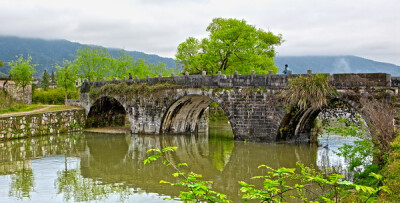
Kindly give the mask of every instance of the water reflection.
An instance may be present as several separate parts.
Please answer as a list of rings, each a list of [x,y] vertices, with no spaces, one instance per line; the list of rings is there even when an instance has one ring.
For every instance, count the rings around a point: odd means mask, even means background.
[[[250,177],[267,172],[256,168],[261,164],[266,164],[274,168],[283,167],[295,167],[296,162],[301,162],[309,166],[319,164],[319,147],[306,144],[274,144],[234,142],[230,130],[220,126],[209,130],[210,135],[162,135],[158,136],[128,135],[82,134],[42,137],[20,140],[16,140],[0,143],[0,202],[8,202],[12,200],[20,200],[44,202],[71,201],[131,201],[154,202],[161,201],[164,196],[176,196],[180,189],[159,183],[160,179],[174,181],[171,175],[174,171],[159,163],[155,163],[144,165],[143,161],[147,156],[146,151],[151,148],[162,148],[168,146],[178,146],[178,151],[169,157],[174,163],[186,162],[189,166],[189,170],[203,175],[205,179],[214,181],[213,189],[228,195],[236,202],[240,199],[238,180],[245,180],[251,183]]]

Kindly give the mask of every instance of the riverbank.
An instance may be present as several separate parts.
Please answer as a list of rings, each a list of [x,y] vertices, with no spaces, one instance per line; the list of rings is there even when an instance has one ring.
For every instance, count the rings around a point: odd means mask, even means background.
[[[84,129],[84,132],[100,133],[111,134],[130,134],[131,132],[129,127],[104,127],[102,128],[96,128]]]
[[[0,140],[4,140],[37,136],[53,134],[58,134],[62,133],[79,131],[83,130],[85,121],[85,112],[83,108],[74,107],[56,106],[48,106],[44,108],[26,112],[22,112],[5,114],[0,115]]]
[[[22,115],[28,115],[32,114],[50,112],[59,111],[75,109],[81,109],[83,108],[74,106],[58,105],[40,105],[34,104],[32,105],[26,105],[29,106],[25,109],[23,109],[13,112],[13,111],[2,113],[0,113],[0,118],[5,117],[17,116]]]

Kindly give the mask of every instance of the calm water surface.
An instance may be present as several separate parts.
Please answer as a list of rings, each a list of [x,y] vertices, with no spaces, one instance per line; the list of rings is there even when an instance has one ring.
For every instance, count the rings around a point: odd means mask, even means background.
[[[175,181],[171,175],[174,171],[158,162],[144,165],[143,161],[147,156],[146,151],[151,148],[171,146],[178,146],[178,151],[169,157],[176,163],[183,162],[187,163],[192,171],[203,175],[205,179],[214,181],[213,189],[228,195],[235,202],[241,202],[238,181],[245,180],[251,183],[250,177],[257,175],[261,175],[266,172],[256,167],[261,164],[266,164],[274,168],[283,167],[295,167],[296,162],[301,162],[309,166],[317,166],[321,168],[328,166],[343,165],[345,161],[331,152],[336,149],[344,143],[353,141],[333,136],[321,139],[322,145],[329,145],[328,149],[307,144],[274,144],[234,142],[229,128],[220,127],[210,128],[209,136],[201,135],[165,135],[161,136],[88,134],[90,133],[55,136],[50,136],[0,142],[0,202],[120,202],[162,202],[165,197],[171,197],[178,195],[179,189],[165,184],[159,184],[160,180]]]

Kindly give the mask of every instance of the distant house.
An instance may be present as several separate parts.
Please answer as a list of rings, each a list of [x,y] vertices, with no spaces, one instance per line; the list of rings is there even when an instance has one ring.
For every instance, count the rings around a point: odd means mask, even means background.
[[[19,101],[22,101],[27,104],[31,104],[32,102],[32,87],[33,86],[29,85],[25,87],[25,91],[23,94],[23,90],[21,87],[17,87],[14,81],[13,81],[9,78],[0,78],[0,91],[5,91],[9,94],[15,99]]]

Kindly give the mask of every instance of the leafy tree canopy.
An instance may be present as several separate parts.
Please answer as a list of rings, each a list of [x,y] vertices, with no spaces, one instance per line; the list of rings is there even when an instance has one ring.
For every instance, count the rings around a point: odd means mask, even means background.
[[[77,50],[77,54],[75,58],[74,65],[80,69],[79,72],[81,77],[84,78],[88,78],[90,82],[91,81],[96,78],[97,79],[102,79],[106,74],[107,68],[108,70],[112,63],[110,54],[105,50],[107,49],[102,48],[84,47],[86,48],[79,49]]]
[[[32,57],[28,56],[26,60],[21,54],[17,59],[10,62],[8,64],[11,68],[10,72],[11,78],[15,82],[17,86],[21,86],[24,92],[24,90],[27,85],[31,84],[32,80],[32,76],[35,72],[34,66],[35,68],[36,64],[31,64]]]
[[[281,35],[275,35],[271,32],[266,32],[261,29],[257,29],[255,26],[247,24],[245,20],[214,18],[206,29],[209,33],[208,37],[200,40],[190,37],[178,46],[176,55],[176,60],[184,66],[184,71],[191,73],[198,73],[204,70],[211,74],[215,74],[219,71],[226,74],[233,74],[236,69],[241,74],[249,74],[253,69],[258,74],[267,74],[270,69],[275,73],[279,70],[274,64],[273,58],[275,55],[275,51],[274,47],[281,44],[282,40]]]
[[[128,77],[130,72],[133,76],[136,75],[140,78],[144,78],[148,75],[152,77],[160,75],[166,75],[170,74],[173,70],[167,68],[164,63],[160,63],[156,65],[151,64],[147,63],[144,59],[134,60],[133,57],[122,50],[118,56],[114,56],[109,53],[106,49],[93,47],[87,47],[78,50],[75,59],[71,64],[75,67],[80,78],[85,79],[89,79],[89,81],[93,81],[93,79],[101,80],[104,78],[111,79],[115,77],[122,79],[124,77]]]
[[[0,62],[0,67],[3,67],[4,65],[4,64],[1,60]]]
[[[57,74],[56,78],[57,82],[57,85],[64,88],[65,94],[65,105],[67,102],[67,95],[68,89],[72,89],[75,88],[75,82],[78,78],[78,71],[77,67],[72,64],[72,62],[65,60],[62,66],[57,65],[56,67],[57,69]]]

